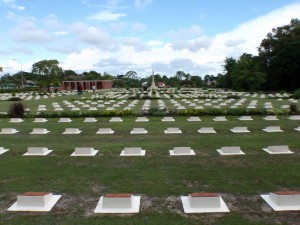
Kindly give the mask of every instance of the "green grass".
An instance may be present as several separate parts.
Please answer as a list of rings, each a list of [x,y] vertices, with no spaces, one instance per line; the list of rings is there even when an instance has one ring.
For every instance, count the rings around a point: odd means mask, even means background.
[[[300,219],[300,214],[287,213],[263,212],[262,207],[265,203],[258,197],[253,200],[252,198],[261,194],[279,190],[300,190],[300,172],[299,155],[300,151],[299,132],[292,130],[299,125],[299,121],[291,121],[285,116],[279,116],[280,121],[265,121],[262,116],[255,116],[253,121],[239,121],[237,116],[226,117],[228,122],[214,122],[212,117],[201,117],[202,122],[187,122],[187,117],[175,117],[176,122],[161,122],[161,117],[149,117],[150,123],[135,123],[136,117],[125,117],[122,123],[110,123],[108,118],[98,118],[97,123],[83,123],[83,118],[74,118],[72,123],[58,123],[55,117],[44,123],[32,123],[33,119],[26,119],[21,123],[9,123],[9,119],[1,119],[0,128],[12,127],[21,131],[16,135],[0,135],[0,145],[11,150],[0,156],[0,220],[6,224],[234,224],[273,224],[275,220],[287,225]],[[94,215],[93,211],[99,198],[103,193],[130,192],[142,195],[142,208],[140,214],[132,216],[112,216]],[[179,197],[192,192],[217,192],[223,194],[225,202],[231,205],[232,213],[222,214],[187,215],[183,213]],[[14,213],[5,211],[15,200],[17,194],[26,191],[48,191],[64,195],[56,207],[49,214],[27,213]],[[288,145],[296,153],[292,155],[269,155],[260,149],[269,145],[284,145]],[[54,150],[48,157],[22,157],[29,146],[44,146]],[[190,146],[195,150],[197,155],[193,157],[170,157],[168,151],[176,146]],[[81,146],[93,147],[101,151],[96,157],[69,157],[75,148]],[[216,148],[239,145],[247,155],[227,157],[218,155]],[[137,146],[146,150],[146,157],[119,157],[122,148]],[[234,134],[229,130],[236,126],[247,126],[252,132],[248,134]],[[286,132],[278,133],[265,133],[262,128],[278,124]],[[79,135],[62,135],[63,130],[70,127],[80,128],[83,132]],[[217,134],[206,135],[196,132],[201,127],[211,127],[217,129]],[[116,131],[114,135],[97,135],[96,133],[100,127],[109,127]],[[150,132],[146,135],[132,135],[128,133],[135,127],[143,127]],[[165,134],[162,132],[169,127],[179,127],[184,133],[179,135]],[[30,135],[31,130],[38,127],[50,130],[48,135]],[[148,198],[152,201],[149,207],[145,207],[143,201]],[[177,199],[173,202],[166,199],[171,196]],[[229,196],[236,196],[241,202]]]

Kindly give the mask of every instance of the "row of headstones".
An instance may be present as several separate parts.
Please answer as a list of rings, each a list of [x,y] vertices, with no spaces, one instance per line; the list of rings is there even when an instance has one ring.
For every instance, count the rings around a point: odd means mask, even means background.
[[[181,196],[181,201],[184,213],[196,213],[231,212],[220,194],[216,193],[204,193],[198,192],[196,193],[191,193],[186,196]],[[140,209],[141,196],[130,193],[112,193],[101,196],[93,213],[138,213]],[[8,211],[13,211],[46,212],[52,209],[61,197],[61,195],[55,195],[50,192],[26,192],[21,194],[17,195],[17,201],[12,206],[8,208]],[[279,191],[261,195],[261,196],[274,211],[283,211],[300,210],[300,192],[294,191]]]
[[[27,152],[22,155],[29,156],[45,156],[51,153],[54,150],[51,150],[46,147],[28,147]],[[195,151],[190,147],[175,147],[171,150],[168,151],[171,156],[191,156],[196,155]],[[220,155],[245,155],[240,146],[226,146],[216,150]],[[268,146],[267,148],[263,148],[264,151],[270,154],[293,154],[288,145],[282,145],[278,146]],[[140,147],[126,147],[121,151],[120,156],[145,156],[147,150],[144,150]],[[74,152],[70,156],[94,156],[100,151],[90,147],[76,147]],[[10,150],[0,147],[0,154],[4,154]]]
[[[205,134],[215,134],[218,132],[212,127],[202,127],[196,131],[198,131],[198,133]],[[279,127],[281,126],[268,126],[262,130],[269,133],[276,132],[285,132]],[[168,128],[163,132],[166,134],[181,134],[183,133],[181,129],[176,127],[170,127],[172,128]],[[235,127],[229,130],[232,132],[235,133],[250,133],[250,132],[247,127]],[[83,131],[78,128],[65,128],[65,131],[61,134],[79,134]],[[19,132],[19,131],[14,128],[1,128],[1,130],[0,134],[15,134]],[[130,132],[130,134],[148,134],[148,130],[144,128],[133,128]],[[32,134],[46,134],[50,132],[50,131],[45,128],[33,128],[33,131],[29,133]],[[115,131],[110,128],[99,128],[99,130],[95,133],[98,134],[113,134]],[[300,126],[297,127],[293,130],[300,131]]]
[[[224,116],[218,116],[213,119],[213,121],[220,122],[224,122],[228,119]],[[203,121],[199,118],[201,117],[196,117],[192,116],[187,119],[187,121],[192,122],[198,122]],[[263,118],[263,119],[267,121],[278,121],[279,119],[275,116],[267,116]],[[175,119],[172,117],[164,117],[160,120],[163,122],[175,122]],[[238,118],[241,121],[251,121],[254,119],[250,116],[242,116]],[[12,118],[8,121],[11,123],[19,123],[24,121],[23,119],[19,118]],[[137,122],[149,122],[149,119],[146,117],[136,117],[138,118],[134,121]],[[123,119],[120,117],[113,117],[108,121],[111,122],[123,122]],[[97,119],[93,117],[86,117],[83,122],[97,122]],[[63,122],[68,123],[73,121],[69,118],[61,118],[57,121],[59,122]],[[44,118],[34,118],[36,119],[32,122],[41,122],[39,123],[47,122],[48,120]],[[293,120],[300,120],[300,115],[292,115],[294,116],[289,116],[288,119]]]

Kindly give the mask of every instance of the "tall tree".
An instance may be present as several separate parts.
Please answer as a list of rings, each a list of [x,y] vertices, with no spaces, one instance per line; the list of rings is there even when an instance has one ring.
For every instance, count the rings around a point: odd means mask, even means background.
[[[287,90],[292,91],[300,87],[300,23],[299,19],[292,19],[290,24],[275,28],[272,29],[272,32],[268,33],[267,37],[263,39],[258,50],[259,50],[259,58],[262,65],[263,70],[267,73],[267,79],[268,89],[275,90]]]
[[[42,87],[47,87],[49,92],[50,90],[50,86],[53,85],[57,86],[60,84],[61,78],[62,69],[59,66],[59,62],[56,60],[44,60],[37,62],[32,65],[32,73],[38,75],[39,77],[38,81],[41,88]]]
[[[236,90],[251,91],[255,91],[262,90],[265,84],[266,80],[266,74],[260,71],[260,70],[257,57],[255,57],[250,54],[248,54],[244,53],[239,59],[236,63],[231,72],[232,80],[232,88]]]
[[[236,64],[237,63],[235,59],[231,57],[227,58],[226,58],[224,62],[226,63],[223,65],[225,73],[221,80],[223,88],[231,88],[232,86],[233,79],[232,78],[232,73],[234,68]]]

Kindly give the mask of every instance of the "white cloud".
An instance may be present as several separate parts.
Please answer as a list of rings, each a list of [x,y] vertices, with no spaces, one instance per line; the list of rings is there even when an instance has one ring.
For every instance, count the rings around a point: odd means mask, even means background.
[[[192,52],[197,52],[201,49],[206,49],[211,45],[212,41],[207,37],[201,37],[196,39],[190,40],[178,40],[173,42],[172,44],[172,48],[175,50],[182,50],[186,49]]]
[[[140,39],[138,38],[130,37],[128,38],[124,38],[122,41],[122,45],[127,46],[128,46],[134,49],[135,52],[138,52],[150,50],[149,46]]]
[[[56,35],[61,36],[68,35],[68,32],[64,31],[54,31],[56,32],[52,32]]]
[[[26,9],[26,7],[18,4],[15,0],[0,0],[0,6],[1,4],[12,9],[16,9],[17,10],[22,11]]]
[[[146,25],[142,23],[138,22],[135,23],[134,22],[131,26],[131,30],[132,29],[135,31],[141,32],[145,30],[146,30]]]
[[[121,18],[126,16],[126,14],[120,13],[114,13],[107,10],[103,11],[102,11],[89,17],[89,19],[95,20],[103,22],[116,21],[120,19]]]
[[[27,20],[29,21],[24,21],[11,30],[10,34],[13,39],[14,40],[18,42],[36,43],[40,43],[52,41],[52,39],[47,30],[46,30],[42,28],[38,28],[36,24],[33,20]]]
[[[152,0],[135,0],[134,2],[134,6],[138,9],[144,8],[145,7],[151,4],[152,2]]]

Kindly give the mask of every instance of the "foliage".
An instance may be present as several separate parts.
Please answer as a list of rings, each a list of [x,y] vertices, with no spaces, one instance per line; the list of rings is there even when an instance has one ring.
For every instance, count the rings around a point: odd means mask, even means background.
[[[19,97],[16,97],[14,96],[10,98],[9,97],[8,101],[20,101],[23,100]]]
[[[294,103],[292,103],[289,105],[290,113],[291,114],[296,114],[300,111],[298,109],[298,105]]]
[[[296,90],[293,94],[293,98],[298,99],[300,99],[300,88]]]
[[[275,28],[272,29],[272,32],[268,33],[267,37],[264,39],[262,41],[259,48],[259,59],[263,69],[267,74],[267,88],[273,90],[285,90],[292,91],[300,87],[300,82],[300,23],[299,19],[292,19],[290,24]]]
[[[61,74],[62,74],[62,70],[59,66],[59,62],[56,60],[43,60],[38,62],[37,62],[32,65],[32,73],[38,75],[38,80],[40,87],[47,87],[48,89],[49,92],[50,90],[50,85],[59,86],[62,79]]]
[[[21,102],[15,102],[17,103],[13,103],[9,108],[8,115],[12,118],[22,118],[24,117],[25,109],[25,105]]]

